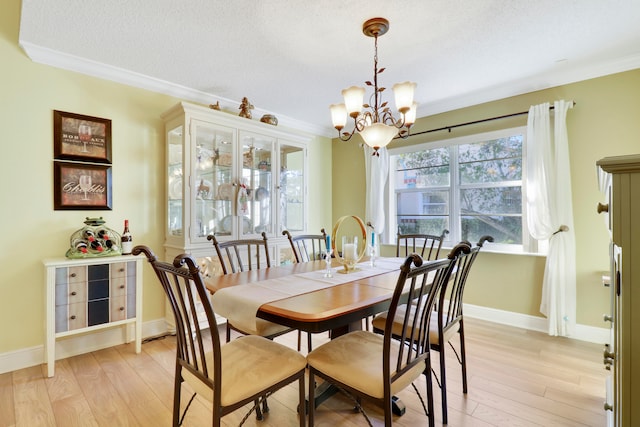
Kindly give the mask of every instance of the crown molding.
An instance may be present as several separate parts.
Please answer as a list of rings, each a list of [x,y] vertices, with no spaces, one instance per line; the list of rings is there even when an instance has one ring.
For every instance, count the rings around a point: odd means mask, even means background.
[[[166,81],[106,64],[72,55],[26,42],[20,41],[20,45],[30,59],[34,62],[87,75],[146,90],[171,96],[183,100],[207,105],[219,102],[223,106],[235,106],[240,105],[240,101],[221,97],[205,92],[179,85]],[[257,117],[266,114],[272,114],[278,116],[278,125],[314,135],[331,138],[335,136],[335,129],[302,121],[271,111],[255,108],[254,113]]]
[[[640,53],[602,63],[580,67],[567,68],[563,70],[556,69],[539,75],[500,84],[477,91],[430,102],[420,105],[417,114],[419,118],[494,101],[528,93],[640,68]],[[32,61],[51,66],[171,96],[183,100],[207,105],[219,102],[223,106],[240,106],[240,101],[222,97],[102,63],[43,47],[27,42],[20,41],[20,45]],[[335,138],[335,129],[328,127],[303,121],[259,108],[254,108],[256,115],[272,114],[277,116],[279,125],[314,135]]]

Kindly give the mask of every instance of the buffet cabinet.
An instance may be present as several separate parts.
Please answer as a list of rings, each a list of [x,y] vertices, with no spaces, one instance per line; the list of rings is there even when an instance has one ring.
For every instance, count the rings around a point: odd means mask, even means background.
[[[260,238],[263,231],[267,236],[272,266],[291,259],[289,244],[282,234],[285,229],[293,234],[307,232],[307,152],[308,136],[269,124],[202,106],[181,102],[163,114],[166,136],[166,198],[165,259],[171,262],[176,255],[187,253],[196,257],[205,278],[221,274],[213,244],[206,236],[213,234],[219,241]],[[166,316],[170,331],[173,329],[173,315],[168,310]]]
[[[135,341],[137,354],[141,351],[141,304],[142,296],[141,259],[133,256],[116,256],[81,259],[69,259],[65,258],[45,260],[46,298],[46,329],[45,354],[49,377],[53,376],[56,357],[56,340],[66,337],[118,326],[124,327],[126,336],[125,342]],[[131,337],[130,327],[133,323],[135,339]]]
[[[640,426],[640,416],[640,329],[640,154],[600,159],[597,164],[605,176],[608,203],[601,203],[598,207],[598,211],[607,214],[611,236],[610,255],[611,260],[610,283],[612,302],[611,313],[605,314],[605,320],[611,322],[612,342],[604,347],[604,362],[611,375],[607,382],[607,399],[604,409],[608,411],[608,425],[619,427]]]

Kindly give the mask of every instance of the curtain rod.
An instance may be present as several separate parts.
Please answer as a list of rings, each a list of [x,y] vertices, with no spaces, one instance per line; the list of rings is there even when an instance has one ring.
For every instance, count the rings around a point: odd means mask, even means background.
[[[439,128],[427,130],[410,134],[409,137],[413,136],[418,135],[440,131],[447,130],[451,132],[452,129],[465,126],[487,122],[502,119],[514,117],[522,115],[528,114],[528,111],[522,111],[524,112],[519,112],[505,115],[488,118],[472,121],[454,125],[441,127]],[[552,104],[549,109],[553,111],[555,107]],[[572,101],[572,106],[576,105],[576,101]]]

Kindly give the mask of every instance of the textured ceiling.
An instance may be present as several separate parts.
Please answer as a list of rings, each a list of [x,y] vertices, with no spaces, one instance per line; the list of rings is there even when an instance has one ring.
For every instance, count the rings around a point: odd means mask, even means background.
[[[315,2],[294,0],[161,0],[147,1],[115,0],[23,0],[19,42],[32,60],[174,95],[183,99],[206,103],[219,102],[225,109],[236,110],[243,96],[255,104],[254,116],[269,112],[279,117],[281,122],[332,136],[328,104],[341,101],[340,89],[372,79],[373,61],[373,40],[361,34],[363,21],[381,15],[390,21],[390,31],[379,40],[379,65],[387,69],[380,77],[381,85],[389,88],[396,82],[408,80],[417,82],[418,117],[532,91],[640,67],[640,1],[634,0],[324,0]]]

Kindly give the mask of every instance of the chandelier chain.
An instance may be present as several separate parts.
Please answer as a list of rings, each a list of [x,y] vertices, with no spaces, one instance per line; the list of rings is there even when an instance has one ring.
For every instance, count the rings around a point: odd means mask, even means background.
[[[380,118],[379,117],[378,108],[379,102],[378,98],[379,94],[378,89],[378,38],[377,33],[374,38],[374,97],[375,95],[374,101],[375,103],[373,108],[374,114],[374,122],[378,122]]]

